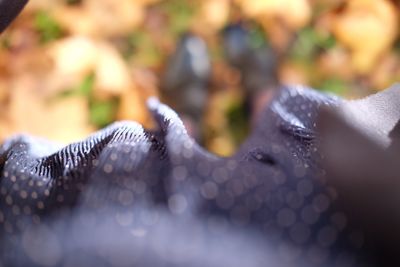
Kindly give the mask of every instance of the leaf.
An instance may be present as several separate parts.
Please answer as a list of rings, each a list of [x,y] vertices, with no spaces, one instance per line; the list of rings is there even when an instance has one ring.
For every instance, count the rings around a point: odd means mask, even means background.
[[[62,35],[62,30],[60,26],[57,22],[50,14],[45,11],[40,11],[36,14],[35,19],[35,26],[38,31],[39,31],[42,44],[43,43],[47,43],[57,39],[61,37]]]
[[[113,101],[94,101],[90,106],[90,122],[98,127],[104,127],[111,123],[114,120],[116,111],[117,103],[116,99],[111,100]]]

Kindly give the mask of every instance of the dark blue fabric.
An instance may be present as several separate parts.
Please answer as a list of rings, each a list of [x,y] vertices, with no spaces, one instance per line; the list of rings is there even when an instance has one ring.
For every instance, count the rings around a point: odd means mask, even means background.
[[[190,138],[176,113],[153,98],[148,104],[158,124],[158,130],[151,131],[134,122],[117,122],[83,141],[62,148],[42,140],[27,136],[12,137],[0,148],[1,168],[0,230],[2,238],[2,262],[7,266],[62,266],[72,261],[77,264],[108,266],[223,266],[232,260],[242,266],[337,266],[363,266],[363,233],[349,224],[345,213],[335,208],[336,192],[324,182],[324,171],[319,167],[320,156],[317,148],[316,117],[321,106],[337,106],[341,100],[300,86],[281,88],[277,96],[265,110],[252,133],[234,156],[227,158],[220,158],[205,151]],[[41,239],[46,252],[34,246]],[[156,250],[167,243],[167,249]],[[225,248],[226,243],[237,246]],[[116,251],[110,247],[122,248]]]
[[[182,122],[174,111],[154,99],[149,101],[149,106],[158,124],[158,130],[148,130],[133,122],[118,122],[80,142],[63,147],[31,136],[19,136],[11,138],[0,147],[0,266],[250,266],[382,266],[373,262],[364,233],[349,221],[349,215],[336,206],[337,192],[326,181],[325,170],[321,167],[322,155],[318,148],[317,118],[322,107],[339,105],[343,100],[302,87],[294,86],[282,89],[265,110],[252,133],[234,156],[227,158],[220,158],[205,151],[188,136]],[[14,19],[26,3],[26,0],[0,1],[0,32]],[[374,115],[374,110],[383,110],[386,102],[379,99],[375,105],[365,105],[368,114]],[[398,91],[390,90],[388,98],[396,98]],[[393,118],[398,119],[398,112],[392,112]],[[380,121],[386,118],[371,116]],[[369,121],[363,116],[359,121]]]
[[[0,33],[5,29],[20,12],[28,1],[29,0],[11,0],[13,1],[7,0],[0,0]]]

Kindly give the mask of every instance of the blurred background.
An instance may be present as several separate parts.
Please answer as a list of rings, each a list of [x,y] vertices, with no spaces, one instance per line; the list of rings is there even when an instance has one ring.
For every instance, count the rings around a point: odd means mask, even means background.
[[[153,124],[144,104],[149,96],[157,96],[176,109],[193,135],[210,150],[221,155],[231,155],[246,136],[261,106],[268,102],[273,91],[281,84],[302,84],[349,98],[361,97],[383,89],[400,80],[400,37],[398,32],[400,8],[399,1],[379,0],[117,0],[30,0],[28,6],[7,31],[0,36],[0,142],[13,134],[23,132],[66,143],[81,139],[116,120],[135,120],[150,128]]]

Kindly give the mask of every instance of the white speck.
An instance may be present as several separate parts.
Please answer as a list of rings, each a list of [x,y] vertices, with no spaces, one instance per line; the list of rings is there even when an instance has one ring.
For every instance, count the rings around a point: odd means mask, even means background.
[[[183,213],[186,209],[188,204],[186,199],[183,195],[177,194],[175,194],[169,198],[168,203],[169,209],[170,209],[172,213],[179,214]]]
[[[136,228],[131,230],[131,234],[136,237],[145,237],[147,234],[147,230],[143,228]]]
[[[313,205],[316,210],[316,211],[320,212],[324,212],[325,211],[329,208],[330,204],[330,200],[329,197],[323,194],[318,194],[313,200]]]
[[[204,198],[209,199],[214,199],[218,194],[218,189],[217,185],[213,182],[205,182],[201,187],[201,193]]]
[[[184,166],[178,166],[173,169],[173,176],[175,180],[182,181],[186,179],[188,172],[186,167]]]
[[[133,216],[132,212],[124,212],[122,213],[117,213],[115,218],[119,225],[120,224],[122,226],[126,226],[130,225],[133,221]]]

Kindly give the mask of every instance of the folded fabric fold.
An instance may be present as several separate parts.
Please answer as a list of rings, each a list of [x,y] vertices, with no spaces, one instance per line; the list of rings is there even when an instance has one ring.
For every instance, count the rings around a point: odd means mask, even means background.
[[[144,222],[152,216],[167,218],[172,221],[195,220],[205,229],[204,236],[219,236],[227,227],[235,234],[257,237],[254,242],[260,242],[269,256],[265,261],[278,262],[284,266],[329,266],[338,261],[348,263],[352,266],[362,266],[367,255],[368,243],[363,240],[360,227],[350,222],[351,217],[337,204],[337,191],[326,179],[326,169],[320,164],[324,160],[318,147],[326,133],[320,134],[318,118],[323,108],[337,109],[345,105],[357,105],[366,101],[350,102],[300,86],[283,87],[264,111],[252,133],[233,156],[224,158],[212,154],[200,147],[187,133],[178,115],[171,109],[156,99],[149,99],[148,105],[158,125],[157,129],[149,130],[134,122],[118,122],[96,133],[85,140],[62,148],[43,144],[43,140],[27,137],[14,137],[1,147],[0,214],[0,226],[3,261],[7,266],[44,265],[23,243],[29,235],[44,228],[61,249],[57,257],[56,266],[71,260],[73,247],[78,247],[86,242],[78,235],[71,239],[72,233],[90,227],[90,236],[95,235],[99,242],[109,242],[118,243],[110,233],[115,233],[115,238],[140,229],[162,239],[165,235],[158,227],[158,219],[149,225]],[[93,244],[85,246],[86,255],[74,258],[78,261],[98,262],[104,256]],[[136,258],[129,254],[128,250],[122,254],[125,262],[162,262],[157,253]],[[184,266],[198,266],[193,257],[187,256]],[[221,262],[233,255],[221,253]],[[126,241],[135,249],[135,238]],[[178,246],[172,242],[171,247],[179,255]],[[265,266],[251,261],[247,266]],[[374,97],[385,98],[386,92]],[[214,263],[200,266],[219,266]],[[228,237],[221,235],[221,243]],[[203,247],[202,254],[210,253]]]

